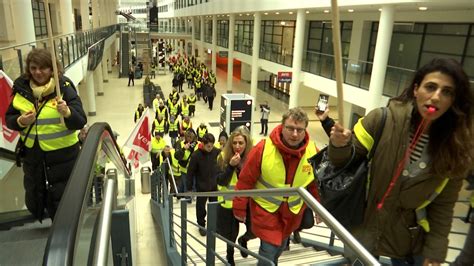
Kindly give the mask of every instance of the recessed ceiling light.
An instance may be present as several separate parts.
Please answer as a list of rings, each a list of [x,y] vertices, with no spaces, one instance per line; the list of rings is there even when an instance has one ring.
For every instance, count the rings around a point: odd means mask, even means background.
[[[278,15],[281,13],[277,12],[274,14]]]
[[[249,16],[251,14],[248,13],[245,15]]]
[[[239,14],[239,16],[242,16],[242,14]]]
[[[311,12],[307,11],[306,10],[306,14],[309,14]]]
[[[381,12],[383,10],[380,8],[377,10]]]
[[[264,15],[268,15],[268,12],[265,12]]]
[[[230,14],[227,14],[227,17],[230,17]]]
[[[349,14],[350,13],[354,12],[354,9],[348,9]]]
[[[294,12],[290,11],[289,14],[292,15],[293,13]]]
[[[418,10],[423,11],[425,11],[429,9],[426,7],[418,7]]]
[[[329,13],[331,11],[327,10],[322,11],[325,13]]]

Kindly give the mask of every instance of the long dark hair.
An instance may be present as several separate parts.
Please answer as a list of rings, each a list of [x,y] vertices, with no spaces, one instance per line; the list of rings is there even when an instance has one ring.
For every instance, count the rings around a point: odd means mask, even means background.
[[[419,69],[416,73],[409,87],[405,89],[401,95],[391,100],[400,101],[404,103],[413,103],[414,109],[411,122],[412,127],[416,127],[422,119],[418,111],[415,102],[414,89],[421,84],[426,75],[435,72],[440,72],[451,77],[453,80],[455,88],[455,98],[451,107],[440,117],[433,122],[429,130],[430,137],[428,151],[432,159],[431,171],[435,174],[445,177],[464,177],[467,171],[472,168],[474,155],[472,114],[473,110],[472,106],[474,102],[473,93],[470,88],[469,79],[459,63],[455,59],[436,58]]]

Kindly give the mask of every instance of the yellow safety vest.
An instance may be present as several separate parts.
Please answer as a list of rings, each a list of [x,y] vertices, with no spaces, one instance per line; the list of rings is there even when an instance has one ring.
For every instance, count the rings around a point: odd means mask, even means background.
[[[260,189],[298,187],[306,187],[314,180],[313,169],[311,165],[307,160],[317,153],[314,142],[310,141],[307,146],[304,154],[300,160],[293,180],[293,184],[286,184],[286,171],[283,159],[277,147],[272,142],[270,138],[267,138],[265,142],[262,158],[261,167],[261,175],[258,179],[255,188]],[[290,211],[295,214],[298,214],[303,205],[303,201],[300,196],[295,195],[287,198],[282,196],[262,197],[254,197],[255,202],[261,206],[264,209],[271,213],[275,212],[280,206],[282,202],[287,201]]]
[[[160,140],[155,139],[157,138],[152,138],[151,146],[151,152],[156,154],[160,152],[165,148],[166,144],[165,140],[162,138],[160,138]]]
[[[155,98],[152,103],[155,109],[157,110],[159,106],[159,100],[156,98]]]
[[[188,104],[191,106],[195,106],[197,98],[196,100],[196,96],[189,96],[188,99]]]
[[[221,186],[219,185],[217,186],[219,191],[223,192],[228,191],[233,191],[235,190],[235,186],[238,180],[237,175],[235,169],[232,175],[232,176],[232,177],[228,185],[229,186]],[[233,207],[233,197],[223,196],[218,196],[218,202],[220,202],[221,206],[225,208],[230,209]]]
[[[165,129],[165,121],[166,120],[162,119],[161,122],[156,119],[154,121],[155,127],[154,131],[155,135],[157,133],[164,133]]]
[[[179,169],[179,165],[178,160],[174,158],[175,151],[176,150],[172,149],[170,151],[171,162],[170,160],[171,168],[172,169],[168,169],[170,175],[171,173],[176,177],[180,177],[181,175],[181,173]],[[161,153],[160,155],[160,159],[161,163],[164,163],[164,161]]]
[[[178,121],[179,120],[175,119],[174,123],[169,122],[168,125],[169,123],[169,131],[178,131]]]
[[[139,120],[141,116],[140,115],[139,111],[137,110],[135,114],[136,121],[137,120]]]
[[[185,108],[185,105],[182,105],[181,107],[182,115],[187,116],[189,116],[189,103],[188,106],[187,104]]]
[[[184,155],[182,159],[183,160],[188,160],[188,159],[191,155],[192,153],[188,150],[184,150],[185,143],[182,140],[180,143],[181,147],[184,151]],[[187,172],[187,168],[189,164],[189,160],[186,166],[187,167],[184,167],[180,165],[179,166],[180,168],[180,172],[186,174]],[[197,148],[197,145],[196,146]]]
[[[191,127],[192,123],[190,120],[189,124],[187,123],[185,123],[187,122],[183,120],[182,123],[182,127],[184,131],[185,131],[190,128],[193,128]]]
[[[33,126],[25,142],[25,136],[28,131],[29,126],[23,129],[20,133],[21,137],[24,142],[26,147],[32,148],[37,137],[40,148],[44,151],[52,151],[72,146],[78,142],[78,138],[75,130],[71,130],[61,123],[60,120],[61,115],[57,110],[57,103],[55,99],[51,99],[42,104],[44,105],[39,114],[35,123],[30,126]],[[14,95],[13,103],[13,107],[18,110],[23,114],[35,109],[34,104],[19,94],[18,93]]]
[[[172,103],[172,101],[169,105],[170,109],[170,115],[172,115],[176,116],[178,112],[178,108],[179,104],[178,102],[175,104]]]
[[[161,110],[158,108],[156,108],[156,113],[162,117],[163,119],[167,119],[166,114],[166,110],[168,109],[164,108]]]
[[[195,83],[195,87],[199,89],[200,87],[201,89],[201,83],[200,78],[195,78],[194,83]]]
[[[178,98],[179,94],[178,96],[178,92],[173,92],[175,93],[171,92],[170,95],[169,99],[173,100],[171,99],[176,98]]]
[[[417,224],[422,227],[425,232],[429,232],[430,230],[429,222],[427,219],[426,207],[442,192],[449,180],[449,178],[444,178],[440,184],[430,196],[428,199],[423,202],[420,206],[415,209],[416,218],[417,220]],[[373,147],[374,141],[373,137],[366,131],[362,124],[363,118],[360,118],[354,127],[354,131],[355,135],[360,143],[366,148],[369,154],[372,147]],[[367,181],[367,190],[370,185],[370,174]]]
[[[207,130],[207,129],[205,126],[204,128],[198,127],[197,131],[199,139],[200,138],[201,138],[206,134]]]

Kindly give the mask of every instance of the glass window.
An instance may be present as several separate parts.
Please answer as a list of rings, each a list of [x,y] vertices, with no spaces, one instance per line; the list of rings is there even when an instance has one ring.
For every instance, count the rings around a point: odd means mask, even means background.
[[[273,34],[276,35],[282,35],[283,33],[283,27],[281,26],[275,26],[273,29]]]
[[[309,31],[309,38],[315,38],[320,39],[322,34],[322,29],[320,28],[311,28]]]
[[[427,24],[427,28],[426,32],[429,33],[440,34],[461,35],[467,35],[469,27],[469,25],[467,24]]]
[[[463,64],[463,68],[468,76],[472,79],[474,79],[474,57],[466,57],[464,60]],[[471,88],[472,90],[472,85]]]
[[[274,35],[273,38],[273,43],[277,44],[281,44],[282,42],[282,36],[278,36]]]
[[[469,56],[474,56],[474,37],[470,37],[468,41],[468,47],[467,45],[466,55]]]
[[[310,40],[309,40],[308,44],[308,48],[306,49],[310,50],[313,50],[320,51],[321,47],[321,42],[320,40],[312,39]]]
[[[423,51],[435,52],[442,53],[455,54],[462,55],[463,51],[465,45],[466,37],[451,36],[435,35],[426,35],[423,47]]]

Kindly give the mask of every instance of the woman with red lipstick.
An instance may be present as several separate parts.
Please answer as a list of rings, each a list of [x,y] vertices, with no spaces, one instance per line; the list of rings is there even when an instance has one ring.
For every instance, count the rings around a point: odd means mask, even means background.
[[[242,126],[237,128],[232,132],[217,161],[218,165],[217,182],[219,191],[223,191],[234,190],[241,169],[247,155],[252,147],[252,142],[249,131],[245,126]],[[217,225],[219,234],[234,242],[237,238],[239,231],[239,221],[234,217],[232,209],[232,198],[219,197],[217,201],[221,202],[218,211],[218,221]],[[230,245],[227,245],[227,260],[229,264],[234,265],[234,247]],[[239,243],[243,243],[241,239],[245,239],[245,248],[247,241],[255,237],[250,230],[250,225],[246,224],[247,228],[247,232],[239,239]],[[246,257],[247,253],[241,252],[242,256]]]
[[[454,207],[463,179],[473,163],[473,140],[472,107],[474,102],[468,78],[459,63],[451,59],[434,59],[416,72],[410,86],[400,95],[389,102],[386,123],[378,146],[372,161],[365,219],[362,225],[353,229],[352,233],[373,255],[390,257],[393,265],[439,265],[445,260]],[[367,155],[381,119],[381,109],[372,111],[354,126],[354,133],[338,124],[333,127],[331,133],[329,151],[330,158],[335,165],[344,165],[349,159],[354,145],[356,159]]]

